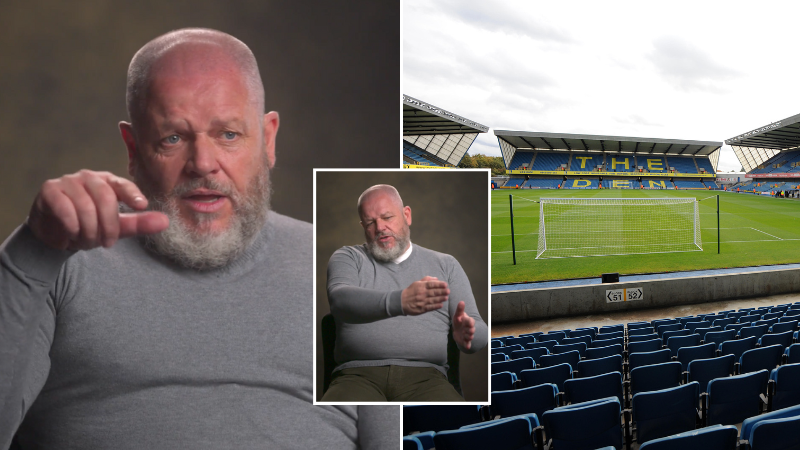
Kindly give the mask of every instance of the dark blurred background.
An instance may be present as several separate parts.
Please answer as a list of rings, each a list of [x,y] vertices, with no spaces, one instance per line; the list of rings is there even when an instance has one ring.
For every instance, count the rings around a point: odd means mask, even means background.
[[[125,148],[119,136],[117,122],[128,119],[125,108],[126,69],[132,56],[144,43],[170,30],[191,26],[214,28],[234,35],[251,47],[258,61],[266,91],[266,108],[280,112],[281,124],[277,140],[277,165],[273,174],[274,210],[310,222],[312,218],[312,167],[399,167],[400,106],[399,2],[375,2],[367,0],[340,2],[300,2],[257,0],[229,1],[186,0],[121,2],[94,0],[72,2],[3,0],[0,15],[0,189],[3,193],[0,217],[0,241],[4,240],[24,219],[43,181],[85,168],[127,176]]]
[[[321,399],[323,378],[322,342],[320,329],[322,317],[330,311],[326,293],[326,272],[328,260],[335,250],[345,245],[359,245],[365,241],[356,206],[359,195],[369,187],[378,184],[389,184],[397,188],[405,204],[412,208],[411,242],[424,247],[454,256],[467,274],[481,317],[488,323],[489,276],[488,171],[430,170],[404,170],[400,171],[317,171],[316,226],[316,307],[317,349],[316,361],[317,385],[317,400]],[[461,354],[461,377],[463,392],[467,401],[488,401],[488,347],[473,354]]]

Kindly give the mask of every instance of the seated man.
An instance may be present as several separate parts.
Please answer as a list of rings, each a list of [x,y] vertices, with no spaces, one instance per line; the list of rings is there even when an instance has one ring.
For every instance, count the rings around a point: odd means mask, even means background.
[[[446,378],[448,332],[452,323],[455,341],[462,352],[473,353],[484,347],[488,339],[487,327],[478,312],[466,274],[454,257],[410,244],[411,207],[405,206],[396,188],[388,185],[376,185],[366,190],[358,199],[358,209],[367,244],[340,248],[332,255],[328,267],[327,291],[331,310],[336,322],[335,359],[339,365],[335,368],[331,384],[321,401],[464,401]]]
[[[312,344],[311,225],[269,211],[271,169],[274,165],[278,114],[264,110],[264,89],[253,54],[245,44],[231,36],[214,30],[189,29],[171,32],[148,43],[134,56],[128,72],[127,99],[130,122],[119,124],[134,182],[105,172],[83,171],[45,182],[35,200],[27,220],[0,248],[0,449],[6,450],[13,440],[21,448],[55,449],[384,448],[397,448],[400,415],[397,407],[316,406],[312,404]],[[120,213],[118,201],[128,205],[129,212]]]

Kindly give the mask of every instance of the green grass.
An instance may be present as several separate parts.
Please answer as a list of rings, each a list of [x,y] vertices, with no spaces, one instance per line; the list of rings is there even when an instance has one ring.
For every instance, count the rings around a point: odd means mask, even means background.
[[[800,262],[800,201],[726,192],[707,191],[629,190],[606,189],[602,190],[496,190],[492,192],[492,284],[592,277],[609,272],[632,274],[780,264]],[[720,194],[720,225],[721,253],[717,255],[717,218],[715,197],[700,201],[700,217],[703,251],[612,256],[601,256],[536,259],[536,251],[538,242],[539,204],[532,201],[544,197],[590,198],[694,197],[702,199]],[[512,263],[509,210],[509,194],[514,195],[514,214],[516,265]]]

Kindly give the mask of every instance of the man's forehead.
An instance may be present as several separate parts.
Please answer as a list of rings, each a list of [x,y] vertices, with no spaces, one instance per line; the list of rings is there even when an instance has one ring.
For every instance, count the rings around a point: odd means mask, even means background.
[[[388,211],[391,212],[395,212],[398,210],[402,210],[402,202],[394,195],[386,191],[378,191],[369,192],[362,200],[361,209],[361,215],[382,214]]]

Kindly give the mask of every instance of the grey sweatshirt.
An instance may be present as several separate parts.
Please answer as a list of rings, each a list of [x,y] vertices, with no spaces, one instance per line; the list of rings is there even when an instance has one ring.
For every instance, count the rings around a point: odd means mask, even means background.
[[[355,367],[395,365],[408,366],[434,367],[446,374],[447,362],[447,338],[452,318],[460,301],[464,301],[466,314],[475,319],[475,335],[469,350],[460,349],[471,354],[487,345],[488,330],[477,309],[468,278],[459,264],[452,256],[430,250],[415,244],[409,257],[400,263],[383,263],[374,260],[365,245],[343,247],[335,252],[329,260],[327,291],[332,314],[336,320],[337,336],[335,347],[335,358],[338,364],[334,371]],[[450,296],[442,308],[415,316],[404,316],[401,304],[401,292],[412,283],[426,276],[430,276],[449,282]]]
[[[121,240],[112,248],[73,253],[54,250],[37,241],[26,226],[19,228],[0,248],[0,449],[6,449],[19,425],[19,440],[25,449],[296,448],[397,448],[399,437],[399,407],[312,406],[312,226],[272,212],[255,243],[240,257],[224,269],[202,272],[181,268],[143,249],[136,239]]]

